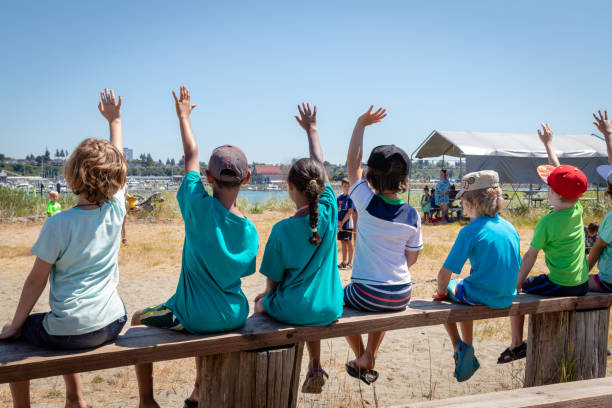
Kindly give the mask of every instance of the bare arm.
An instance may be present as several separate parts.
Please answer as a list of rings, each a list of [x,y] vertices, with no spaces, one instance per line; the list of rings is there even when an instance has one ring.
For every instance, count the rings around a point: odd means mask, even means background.
[[[407,266],[410,267],[414,265],[417,261],[419,253],[419,251],[406,251],[405,249],[405,255],[407,263]]]
[[[98,105],[99,111],[109,123],[110,135],[110,143],[118,149],[123,155],[123,143],[121,121],[121,110],[122,99],[120,95],[118,98],[118,102],[116,102],[114,91],[107,88],[105,88],[103,92],[100,92],[101,100]]]
[[[386,115],[386,110],[381,108],[372,113],[373,105],[371,105],[368,111],[359,117],[353,131],[348,151],[347,158],[348,178],[351,185],[354,184],[362,178],[363,171],[362,167],[363,149],[363,138],[366,125],[367,126],[381,121]]]
[[[452,273],[449,269],[442,267],[439,272],[438,274],[437,281],[437,291],[438,295],[442,295],[443,296],[447,295],[448,284],[449,284]]]
[[[344,224],[352,217],[354,210],[355,209],[351,208],[347,211],[347,213],[342,220],[338,225],[338,228],[341,229]]]
[[[591,249],[588,256],[588,262],[589,272],[597,262],[602,252],[608,245],[604,240],[599,237],[598,237],[595,244],[594,245]]]
[[[24,284],[18,305],[11,324],[5,326],[0,335],[0,340],[14,338],[18,338],[21,332],[22,326],[45,288],[48,280],[52,265],[37,257],[33,267]]]
[[[530,246],[526,253],[524,254],[521,267],[520,266],[517,282],[517,291],[521,292],[523,283],[527,276],[529,274],[535,263],[539,250],[536,249]]]
[[[602,134],[603,134],[606,144],[609,164],[612,165],[612,129],[611,120],[608,120],[607,111],[605,109],[603,115],[600,109],[598,112],[599,116],[594,113],[593,115],[595,119],[593,123]]]
[[[538,130],[538,134],[541,140],[545,147],[548,157],[549,162],[552,166],[557,167],[560,165],[559,161],[552,145],[553,132],[550,128],[548,124],[542,123],[542,131]]]
[[[318,133],[316,120],[317,108],[315,105],[312,111],[309,103],[302,103],[302,106],[298,105],[298,109],[301,117],[295,116],[297,121],[307,134],[309,145],[309,154],[312,159],[318,162],[322,165],[324,172],[324,181],[330,182],[324,166],[323,152],[320,143]]]
[[[193,133],[190,120],[190,112],[197,106],[190,103],[190,91],[184,86],[180,86],[180,97],[179,99],[173,89],[172,93],[175,101],[177,114],[179,121],[181,133],[181,137],[184,151],[184,159],[185,173],[192,171],[200,173],[200,168],[198,156],[198,149],[194,134]]]

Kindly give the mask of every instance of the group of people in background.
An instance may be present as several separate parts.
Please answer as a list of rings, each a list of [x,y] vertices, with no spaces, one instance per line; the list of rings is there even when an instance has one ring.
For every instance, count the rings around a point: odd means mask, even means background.
[[[454,207],[454,201],[458,199],[456,187],[447,178],[447,169],[440,169],[440,178],[435,187],[430,190],[428,186],[424,187],[420,200],[420,204],[423,215],[423,222],[430,223],[447,223],[452,221],[449,212],[454,208],[458,219],[462,218],[463,209]]]
[[[294,162],[287,177],[288,193],[297,208],[293,215],[276,223],[270,232],[259,271],[267,281],[254,303],[254,311],[291,325],[327,326],[342,316],[344,306],[368,312],[389,312],[402,310],[409,304],[412,293],[411,272],[424,245],[419,212],[399,197],[408,190],[409,157],[396,145],[379,145],[370,152],[365,172],[362,166],[364,129],[386,118],[386,110],[370,108],[357,119],[347,150],[348,178],[342,182],[343,194],[337,198],[326,174],[317,124],[317,108],[305,103],[298,106],[297,122],[305,132],[310,155]],[[126,208],[126,162],[122,155],[121,98],[105,88],[98,108],[109,124],[110,140],[86,139],[78,145],[64,166],[67,184],[78,197],[77,205],[47,219],[31,252],[37,257],[27,278],[12,322],[3,327],[0,339],[20,338],[34,345],[54,349],[78,349],[96,347],[115,339],[128,321],[128,314],[117,290],[119,271],[117,260]],[[577,167],[560,165],[552,146],[553,133],[546,124],[538,135],[546,148],[551,166],[542,170],[553,211],[538,221],[530,247],[521,260],[519,237],[513,225],[499,215],[505,204],[496,171],[486,170],[465,175],[456,196],[471,222],[461,230],[439,271],[434,301],[448,299],[456,303],[503,308],[509,307],[519,291],[551,296],[583,295],[589,290],[612,292],[612,251],[607,247],[612,237],[612,220],[609,213],[603,221],[587,262],[580,199],[587,187],[587,179]],[[179,95],[172,91],[185,158],[185,176],[176,196],[186,229],[178,288],[166,301],[134,311],[129,323],[197,334],[232,330],[243,326],[250,312],[249,303],[241,287],[241,279],[255,272],[259,242],[256,227],[236,206],[237,193],[251,178],[245,153],[234,145],[223,145],[213,150],[204,176],[213,188],[210,195],[203,186],[197,145],[189,117],[194,109],[188,88],[181,86]],[[346,373],[370,385],[377,380],[376,359],[385,331],[346,337],[355,358],[346,363]],[[473,321],[445,325],[454,347],[455,376],[458,381],[468,380],[480,366],[473,347]],[[320,394],[328,376],[322,366],[320,341],[308,341],[309,365],[301,392]],[[136,364],[140,407],[158,407],[153,390],[153,364]],[[524,357],[523,316],[512,317],[512,343],[499,357],[500,364]],[[65,375],[67,407],[86,407],[78,373]],[[446,220],[451,187],[443,170],[434,197]],[[29,407],[29,380],[10,384],[15,407]],[[51,312],[30,314],[49,280]],[[544,251],[550,274],[527,277],[540,250]],[[196,381],[184,407],[197,407],[201,380],[200,359],[196,359]],[[600,113],[595,122],[612,152],[610,121]],[[350,283],[342,287],[338,268],[352,267]],[[612,165],[600,170],[608,182],[608,193],[612,195]],[[472,270],[465,279],[451,278],[460,275],[468,259]],[[588,272],[599,259],[599,274],[588,276]],[[342,262],[338,264],[337,239],[342,243]],[[359,214],[357,230],[352,216]]]

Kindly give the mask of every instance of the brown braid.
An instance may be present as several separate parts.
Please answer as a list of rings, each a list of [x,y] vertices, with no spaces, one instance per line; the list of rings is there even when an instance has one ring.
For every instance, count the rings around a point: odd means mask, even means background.
[[[318,224],[319,212],[318,206],[320,196],[325,187],[324,180],[324,171],[320,163],[310,158],[303,158],[294,163],[289,172],[288,181],[292,183],[298,191],[303,192],[308,200],[308,204],[310,220],[310,224],[313,234],[309,241],[312,245],[319,245],[321,242],[321,238],[317,228]]]

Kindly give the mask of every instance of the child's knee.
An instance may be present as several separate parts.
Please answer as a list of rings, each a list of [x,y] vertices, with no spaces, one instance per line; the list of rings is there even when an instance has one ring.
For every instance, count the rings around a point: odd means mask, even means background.
[[[131,324],[133,326],[141,325],[141,315],[143,311],[144,310],[138,310],[132,315]]]
[[[263,303],[263,299],[259,299],[255,304],[254,310],[255,308],[255,313],[266,313],[265,307],[264,307]]]

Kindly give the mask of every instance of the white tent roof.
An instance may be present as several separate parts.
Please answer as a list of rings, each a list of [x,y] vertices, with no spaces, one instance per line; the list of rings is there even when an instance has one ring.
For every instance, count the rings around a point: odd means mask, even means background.
[[[547,163],[547,155],[544,147],[536,134],[496,133],[448,131],[433,131],[412,155],[413,158],[425,158],[442,156],[461,157],[465,158],[467,172],[483,170],[494,170],[499,173],[500,181],[507,183],[533,184],[541,182],[536,171],[538,165]],[[554,135],[553,144],[560,161],[565,164],[573,165],[581,169],[587,176],[590,183],[599,184],[604,181],[597,175],[596,166],[607,163],[607,152],[605,142],[599,137],[589,134],[578,135]]]
[[[413,153],[413,157],[418,158],[438,157],[444,155],[455,157],[466,156],[499,156],[522,157],[547,157],[546,152],[536,133],[530,134],[508,133],[496,133],[461,131],[438,131],[434,130],[418,149]],[[577,135],[554,135],[553,142],[558,157],[608,157],[604,141],[595,135],[587,134],[579,134]]]

